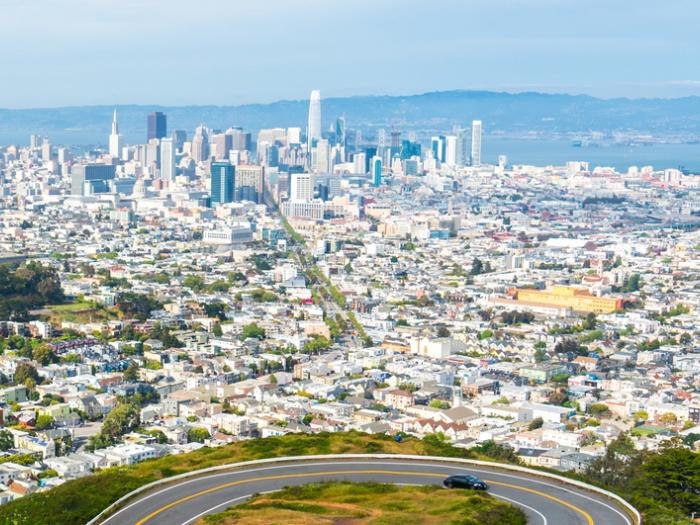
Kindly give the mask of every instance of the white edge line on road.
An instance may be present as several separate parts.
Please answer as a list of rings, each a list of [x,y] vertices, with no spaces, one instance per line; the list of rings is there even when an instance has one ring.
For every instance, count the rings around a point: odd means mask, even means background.
[[[500,495],[495,494],[491,494],[493,497],[504,500],[517,505],[528,509],[538,515],[542,520],[544,525],[548,525],[548,522],[545,516],[541,512],[534,508],[530,506],[513,499]]]
[[[196,520],[201,517],[210,513],[214,510],[225,505],[229,505],[235,502],[243,499],[247,499],[256,495],[254,494],[248,494],[246,495],[240,496],[229,500],[212,507],[206,510],[195,516],[187,521],[184,522],[180,525],[188,525]],[[271,490],[258,493],[262,495],[271,493],[278,492],[277,490]]]
[[[208,514],[217,509],[223,506],[232,504],[232,503],[248,498],[252,496],[252,494],[248,494],[234,498],[214,506],[200,513],[188,520],[182,523],[181,525],[188,525],[196,520],[201,517]]]
[[[139,499],[118,511],[103,521],[103,525],[121,513],[146,500],[178,487],[194,482],[217,478],[234,474],[242,474],[253,472],[284,469],[293,466],[292,464],[241,470],[233,470],[208,476],[198,477],[184,481],[168,487]],[[613,506],[605,502],[582,493],[571,490],[563,486],[553,485],[539,479],[498,472],[494,473],[498,475],[539,484],[565,491],[603,506],[611,510],[622,517],[628,525],[633,525],[628,516]],[[426,462],[421,465],[445,469],[458,470],[467,470],[475,472],[490,474],[494,472],[490,470],[484,470],[467,466],[463,467],[445,464],[433,464]],[[408,466],[415,465],[415,462],[408,462],[392,461],[379,463],[366,461],[340,461],[345,465],[395,465]],[[322,462],[314,463],[315,466],[325,466],[338,465],[338,461],[332,462]]]
[[[199,473],[222,471],[221,473],[207,476],[198,476],[198,471],[189,472],[152,482],[137,489],[117,500],[86,524],[93,525],[114,506],[160,484],[172,484],[161,490],[138,499],[102,520],[103,525],[138,503],[172,489],[189,483],[239,473],[286,468],[293,466],[293,462],[302,462],[317,459],[331,461],[331,463],[313,463],[317,465],[337,464],[339,461],[347,464],[378,464],[370,461],[379,459],[388,462],[382,464],[401,464],[401,461],[409,460],[411,464],[427,464],[431,461],[437,461],[440,468],[461,469],[468,469],[480,472],[490,472],[496,470],[497,474],[518,479],[522,479],[548,486],[561,489],[607,507],[622,517],[628,525],[633,525],[629,518],[617,509],[597,499],[587,496],[582,493],[567,489],[559,485],[553,485],[540,481],[539,477],[548,477],[570,485],[582,487],[618,501],[639,517],[638,511],[622,498],[610,492],[588,484],[546,472],[533,470],[518,466],[457,458],[448,458],[394,454],[363,455],[359,454],[345,454],[347,455],[304,456],[263,459],[229,464],[200,470]],[[243,466],[270,463],[287,463],[279,466],[236,470]],[[532,477],[515,476],[504,471],[518,471],[527,473],[532,472]],[[464,463],[464,467],[449,466],[444,463]],[[489,471],[481,470],[473,467],[491,467]],[[359,461],[348,461],[343,458],[361,460]],[[184,479],[179,483],[171,483]]]
[[[237,497],[218,504],[200,513],[181,524],[182,525],[188,525],[200,518],[211,513],[215,510],[226,505],[230,505],[238,501],[247,499],[252,497],[256,494],[249,494]],[[527,509],[538,515],[542,519],[543,525],[548,525],[547,517],[536,509],[519,501],[502,495],[490,494],[493,497],[504,500]],[[419,487],[424,485],[412,483],[396,483],[397,486],[415,486]],[[280,491],[278,490],[271,490],[269,491],[260,492],[259,494],[268,494]]]
[[[489,474],[495,474],[509,478],[531,482],[562,490],[606,507],[622,517],[628,525],[633,525],[627,516],[614,507],[600,500],[561,486],[549,484],[539,479],[515,475],[508,473],[473,468],[467,465],[463,467],[440,463],[432,464],[428,462],[419,463],[420,465],[443,469],[458,470],[466,470]],[[119,510],[104,520],[103,525],[120,514],[148,499],[152,498],[178,487],[191,483],[214,479],[219,477],[264,471],[285,469],[295,466],[292,464],[237,470],[232,470],[207,476],[195,477],[167,487],[136,500],[129,505]],[[381,463],[368,461],[346,461],[318,462],[313,463],[314,466],[329,466],[336,465],[340,462],[347,465],[379,465],[388,466],[393,465],[414,466],[417,462],[386,461]],[[309,476],[315,474],[310,471]],[[347,473],[353,473],[350,469]],[[534,511],[541,515],[540,511]],[[523,504],[525,508],[529,507]]]
[[[509,478],[525,480],[541,484],[542,485],[558,489],[575,495],[582,498],[589,500],[606,507],[622,517],[628,525],[633,525],[628,516],[623,513],[622,511],[607,503],[599,499],[593,498],[580,492],[577,492],[562,486],[553,485],[537,479],[513,475],[507,475]],[[479,469],[468,469],[474,471],[488,474],[490,471]],[[444,466],[444,468],[460,468],[458,467],[454,467]]]

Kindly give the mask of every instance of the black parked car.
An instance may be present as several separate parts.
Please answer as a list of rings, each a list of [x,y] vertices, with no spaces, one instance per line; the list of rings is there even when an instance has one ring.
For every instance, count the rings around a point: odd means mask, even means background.
[[[443,482],[443,486],[449,489],[456,488],[460,488],[478,490],[488,490],[488,485],[483,480],[471,475],[454,475],[446,478]]]

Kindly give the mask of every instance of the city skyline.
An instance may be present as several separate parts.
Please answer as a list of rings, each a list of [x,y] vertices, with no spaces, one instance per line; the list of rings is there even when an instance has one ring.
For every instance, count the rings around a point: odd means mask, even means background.
[[[259,2],[160,0],[0,0],[3,84],[0,93],[0,524],[221,525],[288,523],[543,525],[700,525],[700,256],[700,76],[696,60],[698,2],[534,0],[266,0]]]
[[[693,52],[700,38],[692,28],[698,4],[683,0],[670,7],[647,1],[637,2],[634,9],[597,0],[584,5],[549,0],[460,2],[449,0],[428,4],[412,0],[398,7],[389,1],[334,4],[267,1],[262,5],[221,5],[205,0],[183,17],[184,2],[177,0],[163,10],[161,2],[108,2],[87,6],[72,0],[57,5],[44,0],[29,6],[13,0],[1,2],[6,23],[0,42],[12,49],[23,49],[22,61],[7,55],[0,62],[13,75],[0,98],[0,108],[55,107],[83,104],[161,103],[168,105],[247,103],[306,97],[310,84],[322,87],[326,97],[366,94],[391,94],[460,88],[579,93],[605,97],[671,97],[700,94],[700,80],[694,73]],[[221,60],[243,45],[249,52],[233,54],[232,67],[220,71]],[[342,21],[344,27],[359,28],[351,36],[338,36],[334,21]],[[375,20],[387,20],[387,24],[365,24],[364,15],[371,6]],[[216,69],[221,82],[203,84],[201,80]],[[67,22],[79,29],[72,34],[61,30]],[[216,37],[224,30],[228,36],[225,46]],[[47,90],[42,78],[52,77],[52,89]],[[131,39],[122,38],[127,23]],[[304,61],[292,59],[296,54],[307,57]],[[663,27],[673,27],[673,31],[657,31]],[[425,67],[430,74],[418,74]]]

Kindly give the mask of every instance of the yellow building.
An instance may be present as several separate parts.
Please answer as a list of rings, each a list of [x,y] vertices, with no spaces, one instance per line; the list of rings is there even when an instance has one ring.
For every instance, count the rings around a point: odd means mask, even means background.
[[[555,286],[545,290],[523,289],[517,289],[513,291],[517,302],[529,304],[570,308],[575,311],[589,313],[610,313],[622,309],[622,299],[611,297],[601,297],[593,296],[587,289],[574,287],[560,286]]]

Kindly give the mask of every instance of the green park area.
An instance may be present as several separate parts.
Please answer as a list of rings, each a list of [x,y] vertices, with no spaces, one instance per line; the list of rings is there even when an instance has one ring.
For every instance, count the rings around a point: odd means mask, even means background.
[[[457,490],[449,491],[437,486],[400,486],[372,483],[335,482],[314,484],[292,487],[270,494],[258,496],[242,505],[202,519],[196,525],[387,525],[392,524],[415,525],[525,525],[526,519],[523,512],[486,494]]]

